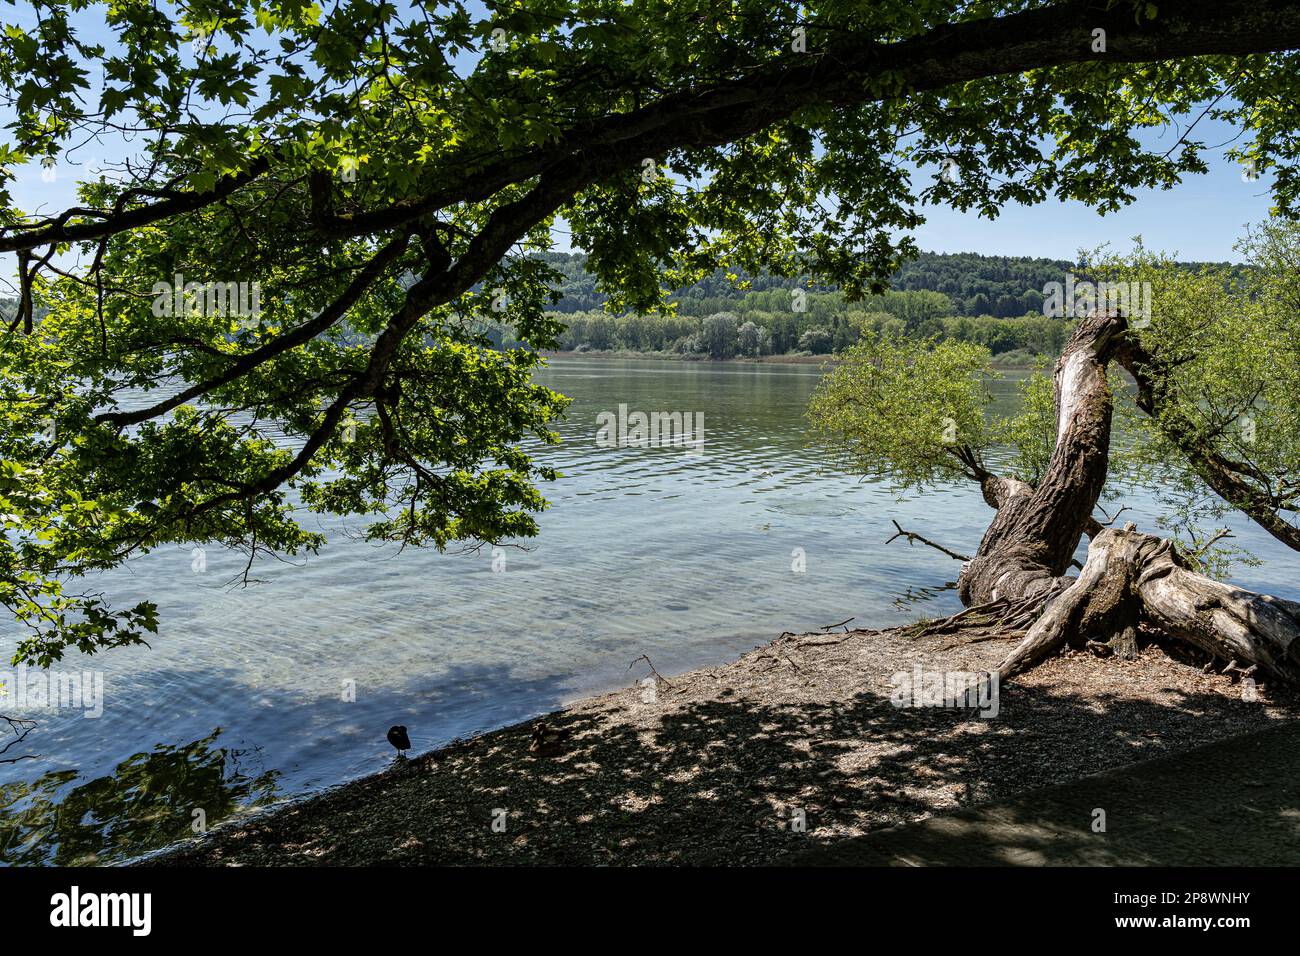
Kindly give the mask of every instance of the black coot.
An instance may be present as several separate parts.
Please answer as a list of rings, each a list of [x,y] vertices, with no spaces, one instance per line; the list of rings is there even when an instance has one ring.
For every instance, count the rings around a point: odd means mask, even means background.
[[[387,733],[387,739],[399,752],[399,756],[404,756],[404,751],[411,748],[411,744],[408,736],[406,726],[392,726]]]

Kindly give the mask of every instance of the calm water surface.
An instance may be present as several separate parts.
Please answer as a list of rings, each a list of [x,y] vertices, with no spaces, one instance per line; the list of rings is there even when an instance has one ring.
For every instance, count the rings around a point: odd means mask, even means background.
[[[960,609],[951,584],[958,566],[926,547],[883,546],[895,520],[959,551],[972,552],[991,514],[976,490],[962,486],[938,496],[900,499],[888,487],[828,471],[805,431],[804,408],[820,373],[817,367],[561,358],[540,379],[573,398],[559,448],[539,450],[564,476],[544,489],[553,506],[540,517],[541,536],[505,554],[505,570],[494,572],[492,552],[442,555],[361,543],[358,522],[307,516],[330,535],[331,545],[307,561],[259,564],[255,587],[230,588],[244,557],[208,548],[206,571],[194,571],[190,548],[166,548],[102,578],[101,587],[119,607],[147,597],[159,603],[162,626],[153,646],[65,660],[62,669],[99,668],[106,684],[102,718],[46,710],[26,742],[40,759],[0,766],[0,862],[82,864],[123,859],[189,835],[193,811],[202,807],[209,825],[236,813],[382,769],[394,756],[383,735],[391,724],[406,724],[417,751],[548,711],[577,697],[630,684],[645,674],[643,653],[665,674],[725,661],[786,630],[802,631],[852,618],[867,626],[887,626]],[[595,417],[622,404],[633,410],[704,412],[706,439],[703,456],[672,449],[599,448]],[[1300,598],[1290,553],[1245,524],[1237,537],[1266,561],[1242,574],[1251,587]],[[1150,496],[1137,491],[1133,519],[1150,527]],[[6,622],[0,652],[10,657],[16,631]],[[999,405],[1011,407],[1014,386],[1001,384]],[[797,549],[805,556],[806,572],[792,571]]]

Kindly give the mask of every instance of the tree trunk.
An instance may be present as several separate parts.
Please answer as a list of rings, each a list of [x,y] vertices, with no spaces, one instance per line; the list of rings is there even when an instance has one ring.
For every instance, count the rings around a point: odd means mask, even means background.
[[[1047,600],[1069,585],[1063,578],[1083,535],[1096,524],[1091,516],[1107,477],[1113,399],[1105,375],[1115,343],[1127,327],[1122,319],[1097,315],[1082,321],[1056,365],[1057,444],[1048,468],[1036,487],[1019,480],[989,476],[982,482],[985,499],[998,510],[973,560],[964,567],[959,580],[960,597],[969,605],[1001,600],[1016,601],[1038,597]]]
[[[1056,365],[1057,444],[1048,468],[1036,486],[988,474],[981,482],[985,499],[998,510],[974,558],[963,567],[958,588],[966,606],[997,604],[1009,608],[1008,617],[1032,608],[1039,614],[1022,643],[1000,665],[999,674],[1006,678],[1034,666],[1067,644],[1103,643],[1116,653],[1131,653],[1136,647],[1136,633],[1141,625],[1187,643],[1226,661],[1249,666],[1290,684],[1300,682],[1300,604],[1234,588],[1197,573],[1170,541],[1136,531],[1131,524],[1122,530],[1102,528],[1092,516],[1107,475],[1113,403],[1106,368],[1126,339],[1127,323],[1121,316],[1097,314],[1082,321]],[[1066,574],[1083,534],[1091,535],[1087,559],[1077,578]]]

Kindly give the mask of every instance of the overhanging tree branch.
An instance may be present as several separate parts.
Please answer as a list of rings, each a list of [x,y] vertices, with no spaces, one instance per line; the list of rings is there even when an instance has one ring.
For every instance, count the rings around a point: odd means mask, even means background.
[[[407,231],[384,246],[367,261],[344,291],[315,317],[253,351],[237,358],[220,374],[183,390],[172,397],[148,407],[129,412],[110,412],[96,416],[97,421],[119,427],[123,427],[149,420],[233,381],[279,355],[307,342],[338,322],[370,287],[404,252],[410,240],[411,232]]]
[[[114,211],[89,209],[80,207],[68,209],[56,216],[33,224],[7,228],[18,230],[6,235],[0,235],[0,253],[27,250],[43,245],[99,240],[137,228],[170,219],[218,202],[252,181],[272,167],[268,158],[260,157],[252,160],[248,169],[220,179],[211,190],[184,192],[152,204]],[[95,217],[93,222],[73,221]]]
[[[848,107],[991,77],[1083,63],[1138,63],[1215,54],[1247,54],[1300,48],[1300,10],[1294,2],[1229,0],[1219,3],[1192,0],[1162,11],[1154,20],[1138,20],[1128,5],[1075,1],[1008,15],[939,26],[913,38],[885,44],[866,34],[842,33],[825,46],[800,54],[790,53],[746,70],[742,77],[710,82],[668,95],[643,108],[571,126],[552,144],[483,165],[452,153],[440,163],[449,184],[378,209],[337,215],[318,204],[314,212],[317,225],[331,236],[363,235],[404,225],[452,205],[484,201],[507,186],[529,180],[565,161],[613,152],[628,165],[675,149],[722,145],[754,134],[808,106]],[[189,193],[119,213],[77,209],[0,238],[0,252],[32,248],[46,243],[94,240],[197,209],[223,198],[272,168],[268,157],[256,157],[244,172],[223,178],[210,193]],[[1093,30],[1106,30],[1106,52],[1092,52]],[[69,219],[94,215],[101,221],[69,223]]]
[[[1277,540],[1296,550],[1300,550],[1300,528],[1283,519],[1278,500],[1269,488],[1251,482],[1243,473],[1243,466],[1217,451],[1200,433],[1194,422],[1174,404],[1163,401],[1164,386],[1158,361],[1134,338],[1130,335],[1116,352],[1116,359],[1135,380],[1137,389],[1136,405],[1157,424],[1162,435],[1182,453],[1201,478],[1224,500],[1248,516]]]

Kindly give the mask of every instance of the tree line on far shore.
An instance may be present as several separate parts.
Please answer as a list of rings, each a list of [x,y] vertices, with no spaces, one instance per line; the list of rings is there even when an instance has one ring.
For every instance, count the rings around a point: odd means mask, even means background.
[[[810,296],[808,312],[752,310],[726,311],[703,316],[613,316],[597,311],[562,316],[567,325],[558,340],[565,351],[620,351],[669,354],[718,360],[783,355],[829,355],[848,350],[866,335],[881,334],[974,343],[985,347],[1003,361],[1029,360],[1057,354],[1070,334],[1071,322],[1036,314],[1002,320],[991,316],[966,317],[943,313],[910,320],[888,311],[839,307],[839,311],[813,310]],[[504,345],[512,345],[507,336],[501,336]]]
[[[894,278],[892,289],[851,304],[836,290],[818,286],[808,289],[778,276],[729,276],[719,271],[674,294],[675,315],[611,315],[602,309],[605,298],[586,269],[585,256],[575,253],[542,253],[546,265],[563,276],[554,313],[565,325],[558,342],[562,351],[655,353],[716,360],[788,355],[828,355],[842,353],[866,337],[880,334],[972,344],[988,349],[999,364],[1029,364],[1058,354],[1070,336],[1074,320],[1043,315],[1044,286],[1089,272],[1086,264],[1042,258],[926,253],[904,264]],[[496,345],[507,348],[519,345],[504,326],[487,330]],[[1246,266],[1223,263],[1219,267],[1234,276]],[[1180,268],[1196,269],[1199,263],[1181,263]]]

